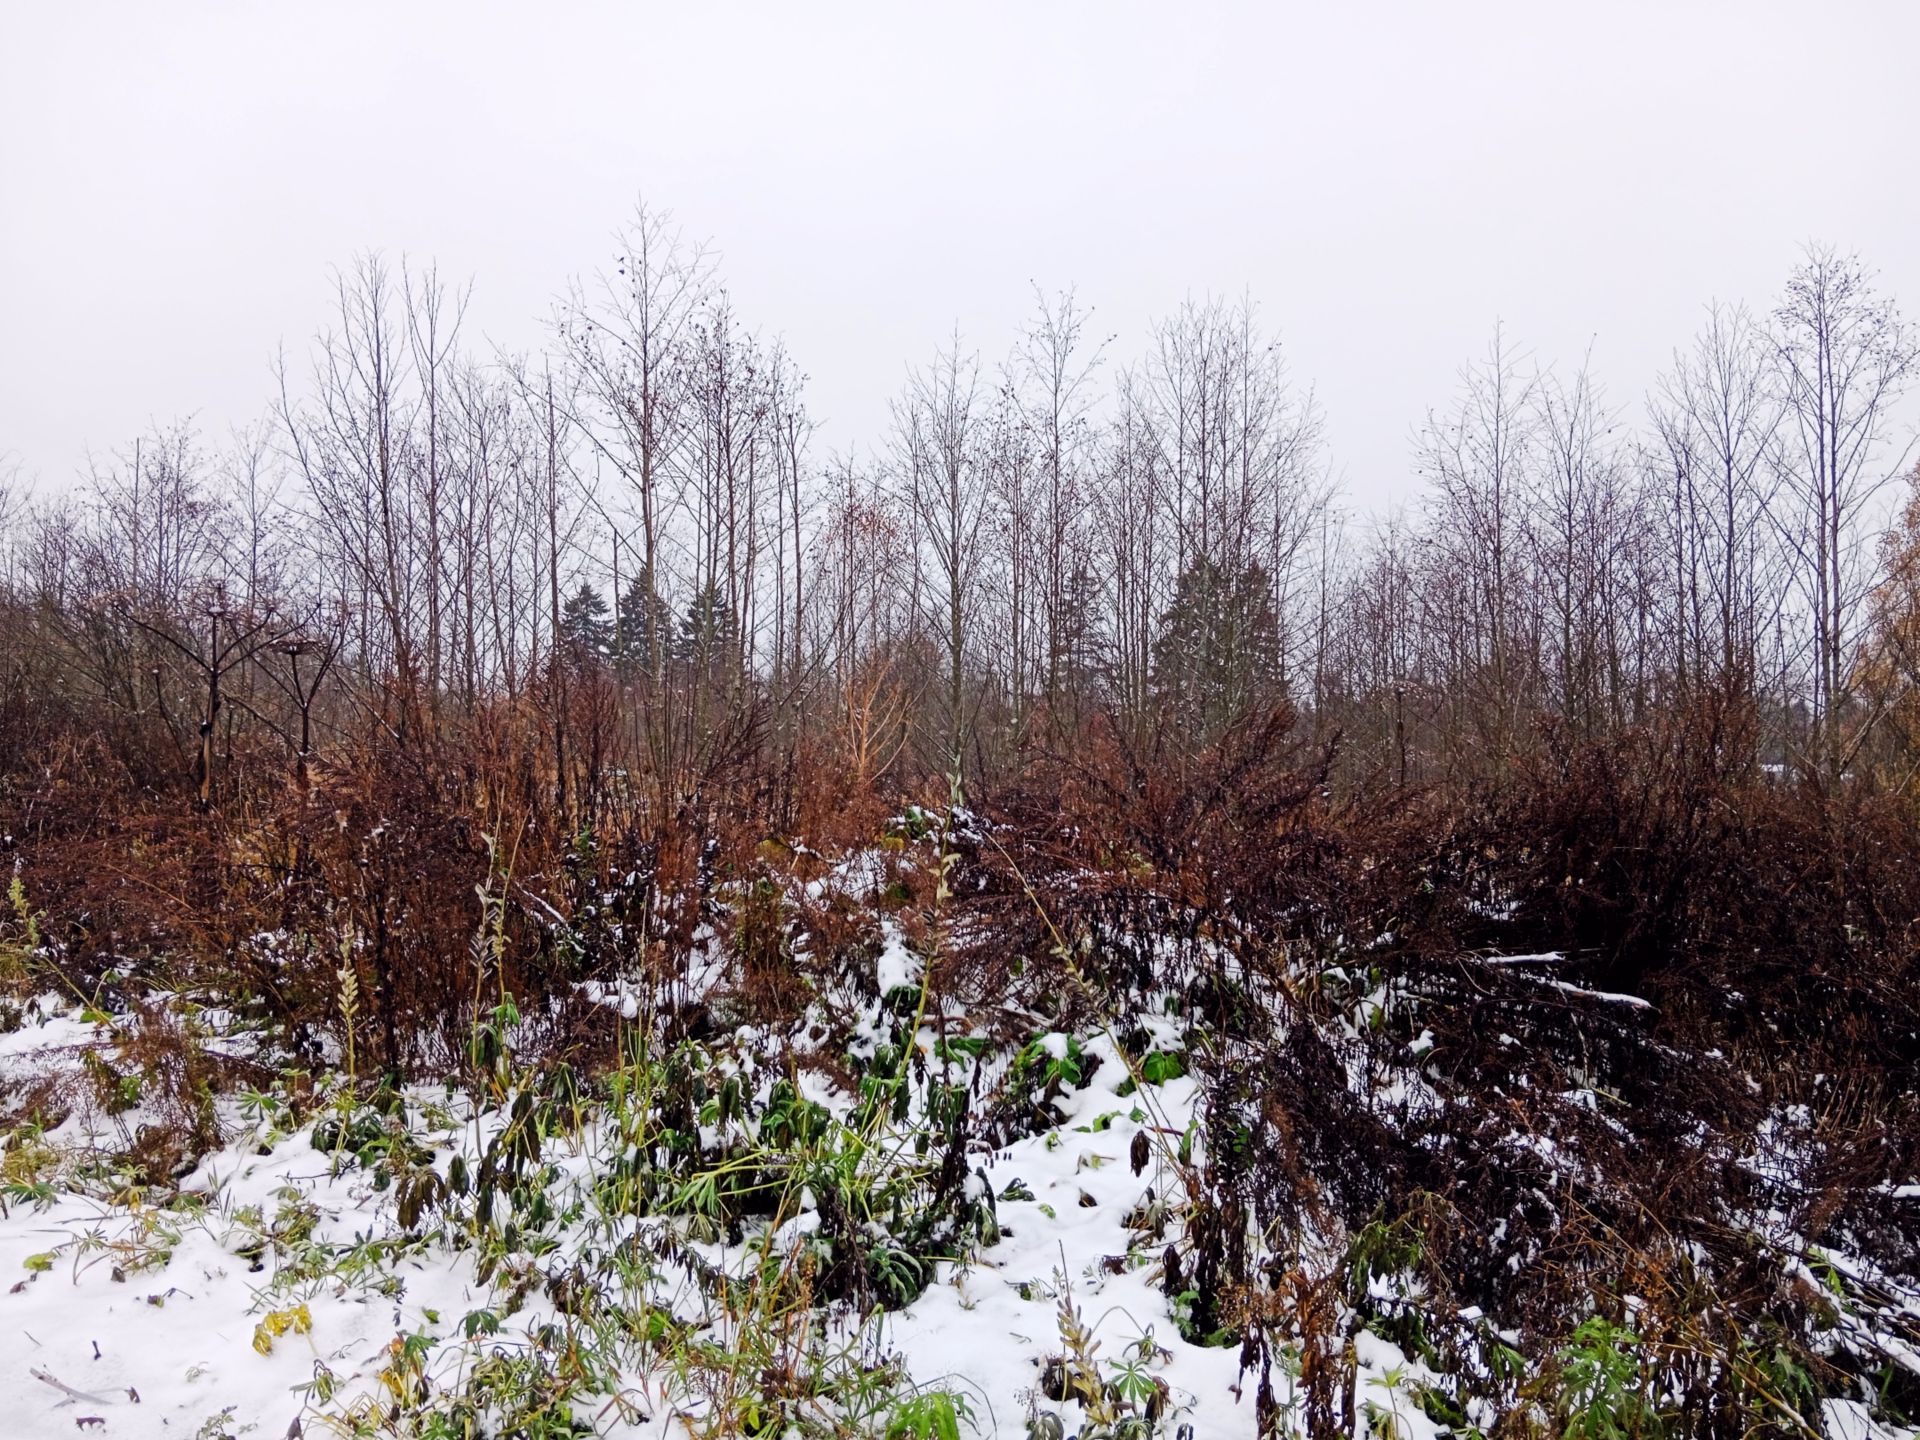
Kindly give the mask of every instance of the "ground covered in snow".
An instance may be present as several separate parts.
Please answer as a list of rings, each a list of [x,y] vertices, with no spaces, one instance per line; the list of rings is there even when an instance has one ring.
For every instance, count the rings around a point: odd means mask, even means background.
[[[771,1087],[747,1078],[735,1117],[706,1099],[698,1143],[710,1163],[684,1185],[633,1205],[606,1185],[634,1147],[633,1115],[602,1101],[520,1091],[500,1107],[442,1090],[408,1090],[367,1108],[320,1102],[304,1117],[270,1093],[220,1101],[226,1144],[204,1156],[167,1198],[111,1193],[112,1178],[62,1174],[40,1203],[16,1186],[0,1229],[0,1270],[14,1277],[0,1307],[8,1342],[0,1400],[18,1435],[99,1429],[102,1434],[281,1435],[293,1423],[380,1432],[395,1408],[444,1409],[482,1434],[484,1397],[543,1399],[552,1366],[577,1363],[593,1382],[568,1408],[596,1434],[681,1435],[702,1428],[765,1386],[710,1350],[735,1349],[740,1365],[792,1365],[801,1418],[886,1429],[923,1396],[949,1397],[963,1432],[1016,1436],[1069,1385],[1058,1373],[1063,1314],[1085,1330],[1087,1363],[1126,1392],[1113,1405],[1224,1435],[1236,1430],[1236,1351],[1188,1343],[1151,1276],[1156,1205],[1171,1182],[1158,1151],[1190,1134],[1194,1081],[1178,1076],[1142,1093],[1105,1037],[1041,1036],[1028,1069],[1075,1067],[1035,1093],[1056,1089],[1057,1122],[996,1147],[969,1146],[960,1190],[965,1217],[926,1257],[898,1251],[902,1292],[868,1313],[845,1300],[795,1314],[794,1294],[834,1265],[814,1188],[848,1173],[841,1199],[932,1202],[942,1156],[914,1154],[914,1119],[855,1122],[853,1098],[812,1076],[781,1094],[791,1108],[818,1105],[819,1134],[766,1136]],[[114,1050],[114,1027],[50,1007],[6,1039],[6,1066],[45,1069]],[[753,1075],[762,1036],[708,1054],[712,1093]],[[78,1119],[35,1139],[51,1169],[70,1140],[93,1152],[103,1137]],[[945,1082],[969,1085],[976,1058],[955,1050]],[[477,1215],[491,1162],[496,1227]],[[106,1124],[129,1140],[141,1121],[131,1112]],[[1136,1138],[1152,1138],[1145,1166],[1130,1162]],[[744,1183],[723,1195],[729,1164]],[[883,1247],[886,1225],[862,1220]],[[412,1197],[432,1191],[425,1216]]]
[[[668,978],[617,975],[580,986],[606,1063],[574,1064],[502,988],[481,1008],[464,1061],[437,1085],[359,1074],[352,983],[319,1068],[294,1066],[262,1027],[210,996],[120,993],[118,1005],[40,991],[0,1016],[0,1434],[21,1435],[712,1436],[1105,1437],[1776,1434],[1900,1438],[1920,1361],[1910,1225],[1920,1175],[1830,1205],[1814,1179],[1836,1161],[1828,1116],[1775,1098],[1720,1053],[1681,1054],[1660,1040],[1646,999],[1585,982],[1560,952],[1473,955],[1427,970],[1378,964],[1391,933],[1255,963],[1231,935],[1159,911],[1165,932],[1069,927],[1064,917],[1107,902],[1075,878],[1043,898],[1024,875],[970,870],[934,835],[919,859],[858,854],[773,899],[787,964],[808,976],[778,1019],[743,1002],[753,959],[722,926],[704,931],[700,960]],[[967,958],[1014,942],[985,926],[995,888],[1042,917],[1029,953],[984,987]],[[817,916],[827,903],[861,908],[861,942],[826,962]],[[915,924],[895,894],[901,864],[919,862],[933,898]]]

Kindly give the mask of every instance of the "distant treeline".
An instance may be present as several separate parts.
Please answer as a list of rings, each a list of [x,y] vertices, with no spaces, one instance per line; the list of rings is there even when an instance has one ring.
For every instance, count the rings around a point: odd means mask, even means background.
[[[208,806],[319,746],[377,741],[435,760],[506,703],[538,714],[553,805],[570,818],[591,814],[611,783],[672,809],[722,760],[787,772],[804,751],[863,787],[947,774],[989,789],[1094,721],[1199,750],[1239,718],[1284,703],[1314,739],[1340,738],[1339,783],[1446,784],[1508,764],[1550,728],[1599,737],[1705,695],[1745,700],[1761,715],[1753,760],[1830,779],[1872,764],[1906,783],[1913,597],[1910,525],[1883,542],[1886,488],[1904,466],[1897,408],[1920,345],[1858,259],[1811,249],[1766,312],[1715,304],[1642,405],[1615,404],[1588,370],[1540,366],[1500,332],[1414,432],[1419,498],[1385,523],[1349,523],[1329,482],[1320,412],[1248,302],[1189,301],[1126,356],[1098,337],[1074,294],[1037,295],[1032,320],[998,364],[983,364],[956,335],[908,378],[888,431],[854,459],[815,453],[799,365],[740,319],[708,253],[643,209],[597,278],[570,289],[542,354],[503,360],[467,349],[463,293],[426,271],[366,259],[338,279],[337,310],[305,358],[281,365],[269,418],[218,447],[183,424],[132,442],[62,498],[9,497],[4,598],[12,708],[58,704],[61,722],[97,735],[138,786],[187,789]]]

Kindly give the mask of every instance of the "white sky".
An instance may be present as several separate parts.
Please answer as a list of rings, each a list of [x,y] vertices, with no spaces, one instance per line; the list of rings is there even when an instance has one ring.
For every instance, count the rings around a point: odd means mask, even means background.
[[[717,244],[744,317],[787,341],[807,371],[824,454],[879,439],[890,395],[956,321],[989,360],[1003,352],[1038,283],[1076,286],[1123,359],[1186,293],[1251,291],[1327,410],[1334,463],[1366,506],[1409,493],[1408,433],[1501,318],[1522,344],[1571,367],[1590,341],[1613,400],[1633,403],[1713,295],[1767,304],[1810,237],[1861,251],[1913,314],[1920,306],[1920,3],[1576,3],[924,4],[102,4],[0,0],[0,448],[51,485],[155,420],[194,413],[210,437],[264,410],[276,346],[299,352],[326,315],[329,267],[375,247],[475,279],[474,338],[527,347],[565,279],[608,260],[611,233],[641,193]]]

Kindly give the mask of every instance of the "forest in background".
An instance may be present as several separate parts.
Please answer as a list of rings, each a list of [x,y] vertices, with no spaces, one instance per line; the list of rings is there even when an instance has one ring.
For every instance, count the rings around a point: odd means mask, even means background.
[[[957,333],[907,375],[888,430],[851,458],[814,453],[801,364],[738,315],[710,252],[642,209],[603,272],[568,289],[538,355],[475,354],[461,328],[467,293],[426,270],[369,257],[338,277],[337,309],[307,351],[282,357],[263,421],[220,442],[178,422],[112,451],[75,488],[3,490],[11,753],[90,732],[130,794],[186,792],[202,810],[271,787],[310,755],[381,752],[443,782],[476,750],[519,754],[554,801],[544,823],[571,829],[621,805],[672,814],[730,767],[755,771],[752,801],[775,829],[791,825],[823,768],[847,792],[915,793],[932,776],[987,796],[1093,731],[1190,758],[1247,718],[1287,706],[1293,737],[1334,746],[1336,790],[1460,789],[1559,744],[1623,735],[1710,702],[1749,709],[1753,762],[1830,789],[1844,775],[1907,786],[1912,516],[1885,531],[1914,430],[1901,405],[1920,342],[1860,259],[1812,248],[1766,310],[1715,302],[1643,402],[1614,399],[1588,367],[1543,364],[1499,330],[1411,434],[1418,493],[1384,520],[1353,521],[1332,484],[1312,385],[1295,377],[1252,301],[1189,300],[1125,354],[1072,293],[1036,294],[1032,320],[998,363],[983,363]]]

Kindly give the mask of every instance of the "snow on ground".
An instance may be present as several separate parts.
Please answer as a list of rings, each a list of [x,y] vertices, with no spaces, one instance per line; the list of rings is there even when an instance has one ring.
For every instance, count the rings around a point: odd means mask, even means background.
[[[983,1252],[978,1265],[954,1273],[889,1322],[888,1337],[905,1355],[915,1379],[979,1394],[982,1434],[1024,1437],[1028,1408],[1021,1395],[1038,1387],[1042,1363],[1061,1349],[1055,1318],[1064,1282],[1108,1360],[1145,1337],[1172,1354],[1161,1374],[1197,1435],[1227,1435],[1250,1430],[1252,1399],[1236,1404],[1237,1348],[1205,1348],[1184,1343],[1146,1265],[1128,1257],[1134,1239],[1124,1221],[1156,1180],[1154,1165],[1138,1179],[1129,1171],[1128,1154],[1134,1134],[1154,1122],[1134,1098],[1115,1093],[1127,1074],[1103,1039],[1086,1047],[1104,1059],[1088,1089],[1068,1094],[1064,1127],[1016,1142],[996,1156],[988,1173],[997,1194],[1020,1182],[1033,1199],[999,1201],[1002,1241]],[[1152,1098],[1167,1128],[1183,1129],[1193,1110],[1193,1081],[1171,1080]]]
[[[595,1186],[622,1145],[604,1116],[550,1142],[541,1171],[558,1220],[545,1234],[520,1237],[484,1279],[478,1249],[400,1226],[392,1176],[315,1137],[325,1106],[299,1124],[259,1096],[230,1095],[217,1102],[224,1144],[204,1157],[163,1206],[91,1162],[126,1146],[151,1112],[151,1097],[97,1095],[124,1024],[43,996],[0,1041],[0,1099],[67,1076],[68,1117],[49,1134],[0,1136],[0,1440],[78,1433],[224,1440],[341,1433],[339,1418],[358,1414],[371,1434],[395,1398],[422,1377],[438,1396],[456,1395],[492,1358],[551,1356],[554,1333],[576,1323],[551,1289],[572,1267],[620,1290],[630,1314],[663,1317],[701,1342],[730,1348],[737,1318],[693,1272],[749,1279],[820,1227],[817,1208],[750,1225],[735,1245],[677,1216],[594,1213]],[[1178,1199],[1174,1151],[1194,1141],[1198,1085],[1184,1073],[1139,1087],[1108,1034],[1041,1034],[1021,1054],[1073,1075],[1047,1091],[1059,1123],[967,1157],[996,1199],[998,1234],[962,1264],[939,1263],[932,1282],[907,1306],[864,1325],[829,1316],[818,1322],[868,1369],[897,1359],[912,1387],[959,1395],[980,1437],[1026,1437],[1035,1410],[1061,1413],[1069,1436],[1079,1428],[1079,1405],[1042,1396],[1048,1362],[1063,1353],[1063,1309],[1090,1330],[1102,1368],[1138,1360],[1167,1397],[1159,1436],[1190,1425],[1197,1440],[1254,1433],[1253,1383],[1242,1387],[1237,1348],[1188,1343],[1160,1283],[1153,1206]],[[920,1015],[916,1044],[927,1070],[967,1080],[949,1038],[970,1033],[965,1017],[898,1003],[923,975],[918,959],[890,926],[867,977],[833,1002],[844,1052],[869,1066]],[[573,1410],[601,1436],[691,1435],[712,1400],[648,1348],[632,1345],[623,1370]],[[1354,1432],[1427,1440],[1444,1432],[1417,1402],[1436,1377],[1387,1340],[1356,1324],[1352,1336]],[[408,1136],[435,1177],[476,1172],[505,1120],[449,1087],[410,1090]],[[1425,1115],[1446,1102],[1422,1068],[1435,1042],[1414,1031],[1406,1063],[1375,1072],[1354,1049],[1345,1080],[1389,1116]],[[1745,1163],[1764,1194],[1790,1185],[1806,1165],[1810,1115],[1790,1105],[1760,1125]],[[738,1077],[764,1110],[775,1054],[790,1055],[808,1022],[784,1037],[744,1028],[716,1043],[711,1077]],[[1825,1434],[1850,1440],[1911,1440],[1916,1432],[1888,1430],[1861,1401],[1828,1399],[1819,1415]],[[1822,1267],[1913,1315],[1920,1301],[1865,1261],[1827,1252]],[[1345,1023],[1355,1035],[1400,1014],[1410,997],[1398,984],[1368,981]],[[789,1072],[798,1095],[847,1122],[855,1104],[826,1066]],[[1848,1312],[1835,1332],[1920,1374],[1920,1360],[1895,1336]],[[1819,1254],[1764,1205],[1740,1221],[1783,1254]],[[1514,1131],[1506,1141],[1571,1176],[1583,1162],[1548,1135]],[[1156,1052],[1182,1049],[1182,1025],[1161,1013],[1128,1017]],[[700,1115],[705,1152],[751,1136],[742,1120]],[[644,1009],[634,987],[593,989],[611,1025]],[[1645,1004],[1539,975],[1540,985],[1599,1004]],[[629,1245],[651,1262],[616,1283],[608,1253]],[[62,1154],[57,1184],[40,1183],[29,1147]],[[1373,1275],[1367,1288],[1390,1309],[1408,1276]],[[1620,1131],[1589,1087],[1560,1097]],[[1001,1049],[973,1080],[1005,1081],[1020,1061]],[[1488,965],[1552,965],[1559,954],[1486,956]],[[712,964],[691,979],[703,990],[725,979]],[[1146,1165],[1135,1173],[1136,1140],[1146,1137]]]
[[[226,1100],[221,1111],[229,1141],[180,1183],[188,1202],[165,1209],[62,1193],[49,1207],[12,1199],[0,1227],[0,1434],[24,1438],[67,1434],[282,1437],[297,1417],[317,1435],[317,1376],[341,1414],[357,1395],[376,1397],[410,1336],[443,1386],[482,1346],[506,1346],[558,1317],[538,1290],[492,1336],[466,1337],[466,1318],[498,1303],[475,1273],[473,1252],[418,1245],[383,1254],[365,1243],[394,1236],[393,1199],[365,1172],[314,1148],[311,1126],[284,1136]],[[915,1382],[967,1396],[981,1436],[1025,1436],[1045,1358],[1062,1350],[1055,1316],[1064,1293],[1095,1335],[1102,1363],[1117,1362],[1142,1340],[1178,1414],[1203,1437],[1251,1433],[1253,1396],[1237,1392],[1237,1349],[1197,1347],[1182,1340],[1128,1214],[1172,1177],[1156,1159],[1137,1177],[1128,1162],[1134,1134],[1147,1126],[1161,1143],[1177,1139],[1193,1115],[1194,1082],[1180,1077],[1140,1094],[1121,1094],[1128,1074],[1107,1040],[1093,1036],[1085,1051],[1102,1059],[1085,1088],[1063,1091],[1064,1124],[979,1158],[998,1201],[1001,1237],[967,1266],[946,1265],[918,1301],[880,1322],[881,1347],[900,1355]],[[102,1043],[96,1026],[52,1007],[0,1042],[0,1076]],[[593,1418],[602,1435],[685,1435],[663,1376],[625,1375],[645,1398],[646,1421],[624,1420],[610,1409]],[[440,1103],[438,1131],[426,1137],[442,1168],[455,1151],[474,1159],[486,1134],[444,1091],[420,1091],[416,1098]],[[368,1255],[303,1284],[296,1271],[303,1227],[336,1260],[360,1247]],[[1366,1373],[1377,1379],[1400,1361],[1369,1353]],[[723,1263],[741,1261],[745,1252],[702,1247]],[[591,1167],[579,1157],[563,1166],[575,1174]],[[288,1244],[261,1243],[276,1228]]]

